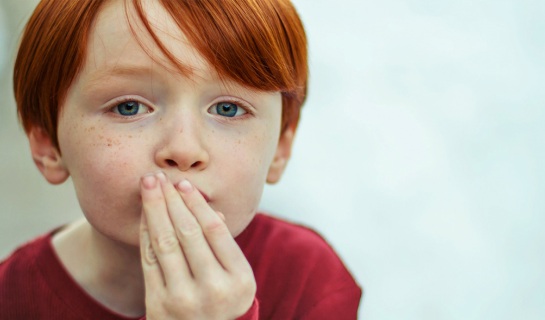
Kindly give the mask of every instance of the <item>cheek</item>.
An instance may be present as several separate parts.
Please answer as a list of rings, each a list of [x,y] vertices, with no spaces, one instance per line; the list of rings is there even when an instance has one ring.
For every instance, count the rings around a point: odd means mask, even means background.
[[[275,152],[277,143],[275,138],[267,135],[265,131],[260,134],[255,134],[229,143],[226,141],[220,144],[222,152],[217,155],[218,162],[213,165],[219,168],[225,180],[230,182],[229,188],[233,193],[233,202],[236,199],[247,201],[249,206],[256,207],[261,197],[261,193],[265,182],[269,167]]]
[[[223,148],[224,159],[223,164],[215,164],[220,168],[222,185],[221,189],[227,191],[222,199],[220,207],[216,208],[224,213],[227,218],[226,222],[233,236],[237,236],[250,222],[257,210],[260,202],[269,166],[274,153],[271,149],[274,149],[275,144],[262,137],[257,136],[250,139],[246,139],[238,141],[234,144],[225,144]]]
[[[139,194],[140,162],[135,159],[140,158],[139,149],[135,147],[136,137],[113,135],[100,125],[91,125],[78,127],[59,127],[59,142],[64,161],[70,173],[79,203],[83,213],[89,222],[98,229],[114,238],[119,232],[115,226],[127,226],[127,241],[137,243],[136,236],[140,217]]]
[[[266,132],[259,132],[259,133],[245,137],[242,139],[238,139],[233,143],[224,143],[223,152],[225,154],[225,158],[230,158],[231,165],[233,169],[233,174],[258,178],[258,180],[264,178],[274,154],[276,143]]]
[[[113,137],[106,132],[103,128],[95,126],[76,128],[68,131],[59,138],[60,147],[67,166],[73,176],[74,174],[97,173],[106,172],[108,168],[112,168],[114,164],[121,167],[128,165],[124,156],[128,146],[117,137]]]
[[[70,121],[78,125],[64,126],[62,121],[59,125],[59,144],[64,157],[68,163],[81,164],[89,165],[91,163],[98,166],[109,167],[112,161],[120,165],[126,165],[130,151],[139,151],[133,147],[137,140],[133,134],[121,134],[111,131],[108,127],[101,125],[100,121],[95,121],[90,124],[87,124],[76,121]]]
[[[117,187],[138,186],[139,173],[137,167],[139,155],[138,150],[135,146],[137,138],[129,135],[113,135],[104,127],[98,124],[84,126],[64,127],[59,126],[59,142],[64,162],[70,173],[78,194],[82,195],[84,192],[86,197],[100,197],[105,190],[113,191]]]

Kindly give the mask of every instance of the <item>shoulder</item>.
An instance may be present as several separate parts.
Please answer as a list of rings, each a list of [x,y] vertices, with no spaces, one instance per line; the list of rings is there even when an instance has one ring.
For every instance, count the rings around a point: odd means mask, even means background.
[[[267,304],[271,303],[270,309],[276,312],[285,311],[284,318],[301,318],[318,309],[329,316],[339,315],[339,309],[348,310],[352,314],[357,310],[361,294],[361,289],[334,250],[323,237],[311,228],[274,217],[262,214],[258,214],[244,232],[237,239],[253,268],[258,286],[258,294],[265,310]],[[262,300],[271,298],[275,303]],[[324,307],[332,312],[325,312]]]
[[[313,273],[318,277],[335,277],[337,281],[345,278],[349,281],[354,281],[340,258],[330,244],[317,232],[309,227],[287,221],[283,219],[262,214],[256,215],[256,221],[260,228],[260,234],[268,244],[266,255],[269,255],[283,264]]]
[[[5,282],[10,280],[12,275],[25,274],[30,269],[34,267],[37,257],[47,248],[50,237],[48,233],[47,235],[43,235],[18,247],[0,263],[0,284],[3,286]]]
[[[36,260],[41,254],[47,243],[48,235],[43,235],[19,247],[0,263],[0,303],[3,307],[3,312],[22,312],[23,308],[28,308],[28,302],[37,297],[32,297],[34,289],[33,283],[39,282],[39,278],[38,273],[40,269],[36,267]]]
[[[54,260],[54,255],[50,244],[51,232],[37,238],[19,247],[0,263],[0,302],[3,314],[11,315],[15,318],[34,318],[30,315],[37,315],[38,311],[44,308],[48,308],[48,303],[54,298],[54,294],[49,290],[47,290],[47,275],[48,261]],[[44,299],[47,295],[48,299]]]

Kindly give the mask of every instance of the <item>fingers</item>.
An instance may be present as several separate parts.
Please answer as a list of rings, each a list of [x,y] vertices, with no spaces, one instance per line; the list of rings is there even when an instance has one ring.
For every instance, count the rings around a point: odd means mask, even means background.
[[[227,228],[223,214],[213,210],[198,190],[186,180],[175,186],[161,173],[144,177],[141,181],[142,212],[140,236],[142,261],[146,290],[146,311],[149,318],[163,319],[168,315],[172,318],[181,319],[209,318],[213,319],[226,317],[233,318],[247,309],[247,305],[255,295],[256,285],[251,268]]]
[[[156,281],[157,268],[164,278],[164,282],[169,283],[183,281],[190,278],[190,273],[186,263],[175,231],[169,216],[167,204],[164,194],[161,187],[161,180],[166,180],[165,176],[155,175],[149,175],[142,178],[141,185],[141,189],[143,208],[143,229],[141,235],[142,241],[144,245],[141,249],[143,253],[142,258],[144,263],[148,265],[149,273],[154,273],[148,277]]]
[[[159,174],[162,176],[161,182],[162,190],[166,200],[166,204],[170,218],[178,240],[192,275],[195,277],[208,277],[216,270],[221,267],[209,246],[199,223],[192,212],[188,208],[173,185],[167,180],[163,174]]]
[[[247,271],[251,269],[244,255],[230,233],[224,221],[226,217],[220,212],[214,211],[208,204],[199,191],[194,188],[189,181],[184,180],[176,185],[185,204],[190,212],[192,212],[201,227],[203,233],[209,246],[216,258],[226,271]],[[188,251],[187,253],[184,245],[184,251],[189,261],[192,257]]]
[[[214,211],[199,192],[186,180],[179,182],[175,188],[163,173],[142,177],[141,187],[143,206],[141,241],[142,259],[149,272],[148,276],[155,283],[161,274],[165,285],[182,282],[187,282],[192,278],[209,279],[218,275],[218,271],[239,272],[248,272],[251,268],[242,252],[231,235],[225,223],[225,216],[220,212]]]

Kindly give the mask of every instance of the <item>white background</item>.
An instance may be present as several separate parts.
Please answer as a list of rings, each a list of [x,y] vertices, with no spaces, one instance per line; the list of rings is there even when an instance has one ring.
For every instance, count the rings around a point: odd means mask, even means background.
[[[309,225],[321,232],[338,251],[365,291],[360,315],[366,319],[545,319],[545,220],[545,150],[543,141],[545,137],[545,2],[537,0],[393,0],[371,1],[341,0],[296,0],[309,36],[311,77],[309,97],[305,106],[292,160],[280,185],[266,188],[262,207],[281,216]],[[69,184],[58,187],[49,186],[40,176],[32,163],[25,138],[17,123],[11,88],[12,59],[20,30],[36,1],[0,0],[0,66],[4,66],[0,84],[0,256],[7,254],[18,244],[78,216],[76,200]]]

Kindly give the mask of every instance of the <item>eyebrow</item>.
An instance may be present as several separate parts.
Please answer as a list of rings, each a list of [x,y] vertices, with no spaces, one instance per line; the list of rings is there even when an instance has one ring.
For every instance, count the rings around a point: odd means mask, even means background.
[[[98,88],[107,84],[107,80],[115,78],[127,78],[132,77],[141,78],[164,74],[160,69],[136,64],[126,64],[124,65],[117,65],[103,69],[97,70],[91,73],[85,81],[83,87],[83,92],[92,92]],[[246,95],[254,96],[256,93],[249,88],[229,79],[218,80],[223,90],[230,91],[237,91]],[[179,75],[183,75],[180,71]]]
[[[105,80],[113,78],[141,77],[149,76],[158,72],[148,67],[144,67],[140,65],[116,65],[116,66],[109,68],[98,70],[94,72],[86,79],[84,87],[85,87],[86,91],[94,88],[103,84]]]

